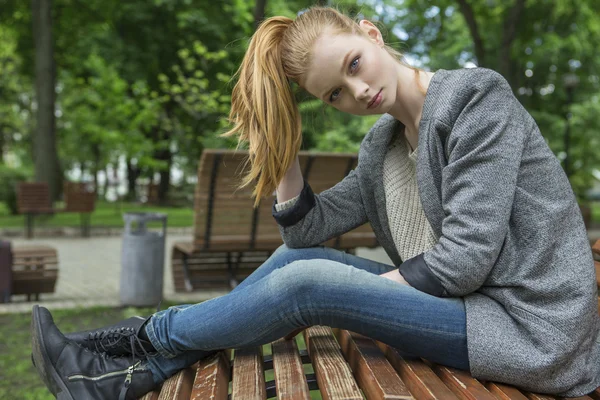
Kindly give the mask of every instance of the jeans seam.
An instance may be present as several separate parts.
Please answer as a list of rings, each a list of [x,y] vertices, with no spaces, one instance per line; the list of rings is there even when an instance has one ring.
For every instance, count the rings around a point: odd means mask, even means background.
[[[416,327],[413,325],[400,324],[396,323],[391,323],[390,321],[372,317],[370,316],[366,316],[364,317],[370,319],[368,320],[376,321],[380,323],[385,322],[387,325],[397,327],[404,328],[408,328],[415,329]],[[434,329],[426,328],[418,328],[422,332],[427,332],[436,334],[440,334],[446,336],[457,336],[461,337],[465,336],[465,334],[450,332],[442,331]],[[346,311],[337,309],[321,309],[320,312],[327,312],[336,313],[339,315],[355,316],[357,314]],[[299,313],[294,313],[295,315]],[[302,317],[301,315],[298,316]]]
[[[166,358],[170,359],[175,357],[177,355],[171,353],[167,351],[159,340],[155,333],[154,326],[154,318],[150,318],[145,328],[148,338],[154,347],[160,355]]]

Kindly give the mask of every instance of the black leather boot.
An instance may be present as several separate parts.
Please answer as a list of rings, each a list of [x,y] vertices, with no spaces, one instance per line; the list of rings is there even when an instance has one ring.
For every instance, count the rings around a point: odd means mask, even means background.
[[[67,339],[56,326],[49,311],[37,305],[33,307],[31,328],[33,359],[37,370],[48,389],[60,400],[135,400],[156,387],[152,374],[146,367],[146,357],[136,360],[134,356],[111,357],[107,355],[93,352]]]
[[[97,329],[66,334],[65,337],[88,349],[99,352],[104,352],[111,356],[152,354],[156,351],[142,330],[145,323],[149,318],[144,318],[139,316],[135,316],[113,325],[107,326]]]

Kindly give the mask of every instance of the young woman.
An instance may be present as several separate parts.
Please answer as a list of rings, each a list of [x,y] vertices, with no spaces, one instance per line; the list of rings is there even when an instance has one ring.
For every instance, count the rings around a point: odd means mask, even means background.
[[[249,142],[251,168],[244,184],[255,184],[256,199],[277,192],[273,215],[279,224],[285,245],[229,294],[199,304],[173,307],[144,319],[131,319],[110,327],[63,337],[46,309],[34,306],[32,329],[34,362],[48,388],[60,399],[107,398],[132,399],[142,395],[179,370],[220,349],[262,345],[314,324],[352,330],[396,347],[408,357],[422,357],[441,364],[469,371],[477,378],[511,384],[531,391],[571,396],[585,395],[600,385],[599,323],[596,284],[591,252],[581,215],[568,181],[533,120],[515,98],[508,84],[499,74],[487,69],[423,72],[402,63],[395,52],[384,44],[379,30],[369,21],[356,22],[330,8],[312,8],[294,20],[278,16],[265,21],[255,34],[239,72],[239,80],[233,92],[231,119],[241,142]],[[333,188],[315,196],[301,175],[297,155],[301,141],[300,116],[294,101],[291,81],[337,109],[357,115],[384,114],[362,141],[357,168]],[[318,246],[323,242],[369,221],[395,266],[389,266]]]

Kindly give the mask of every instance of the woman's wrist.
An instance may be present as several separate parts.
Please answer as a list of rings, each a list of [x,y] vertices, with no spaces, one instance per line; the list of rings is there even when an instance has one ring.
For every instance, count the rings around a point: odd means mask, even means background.
[[[398,268],[388,272],[380,275],[381,276],[396,282],[401,283],[405,285],[410,286],[410,285],[399,272]]]
[[[278,204],[284,202],[298,196],[301,192],[304,186],[304,182],[299,162],[299,158],[297,156],[292,165],[288,170],[279,184],[276,190]]]

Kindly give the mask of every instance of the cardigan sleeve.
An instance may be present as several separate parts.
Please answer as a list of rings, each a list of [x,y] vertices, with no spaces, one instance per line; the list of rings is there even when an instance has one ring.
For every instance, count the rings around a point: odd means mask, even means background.
[[[511,212],[525,139],[533,128],[532,120],[514,96],[510,87],[502,76],[490,70],[484,70],[486,74],[475,82],[464,82],[460,95],[464,105],[457,116],[447,139],[447,165],[442,169],[441,196],[444,213],[440,239],[433,248],[403,263],[399,270],[409,284],[420,290],[436,296],[463,296],[475,291],[482,286],[495,264],[508,231]]]
[[[285,244],[291,248],[313,247],[349,231],[367,222],[367,217],[359,187],[356,169],[352,170],[344,179],[331,188],[315,195],[306,181],[304,187],[297,199],[290,207],[283,210],[277,210],[277,200],[274,201],[272,213],[279,226],[280,231]]]

